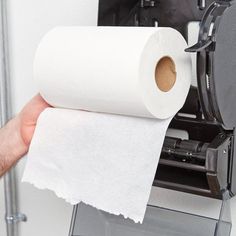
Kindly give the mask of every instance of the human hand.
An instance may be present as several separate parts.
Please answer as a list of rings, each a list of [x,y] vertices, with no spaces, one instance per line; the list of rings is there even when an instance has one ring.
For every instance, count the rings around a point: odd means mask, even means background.
[[[18,120],[20,128],[20,134],[22,139],[24,143],[27,147],[28,148],[33,136],[37,121],[37,120],[39,116],[43,110],[50,106],[42,97],[38,94],[29,101],[15,119],[19,119]]]
[[[27,153],[30,143],[32,139],[38,118],[41,112],[49,106],[43,98],[38,94],[29,101],[18,115],[7,123],[4,127],[0,129],[0,176],[8,170],[18,160]]]

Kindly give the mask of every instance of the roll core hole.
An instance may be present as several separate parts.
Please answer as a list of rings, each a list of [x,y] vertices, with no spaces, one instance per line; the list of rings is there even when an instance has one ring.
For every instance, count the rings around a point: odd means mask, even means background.
[[[174,85],[176,81],[176,70],[174,61],[170,57],[166,56],[164,57],[162,57],[158,62],[155,69],[155,79],[157,86],[160,90],[164,92],[168,92]]]

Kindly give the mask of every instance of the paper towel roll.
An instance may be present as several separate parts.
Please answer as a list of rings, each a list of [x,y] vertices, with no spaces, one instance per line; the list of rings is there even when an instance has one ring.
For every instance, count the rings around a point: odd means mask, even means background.
[[[166,130],[174,114],[180,109],[184,102],[190,85],[191,75],[191,59],[184,51],[187,46],[182,36],[175,30],[168,28],[100,27],[63,27],[54,29],[44,37],[37,50],[34,66],[34,74],[40,92],[47,102],[59,108],[47,109],[40,116],[28,154],[29,158],[24,173],[23,180],[31,183],[40,188],[46,188],[52,190],[60,197],[73,204],[82,202],[117,215],[121,214],[132,219],[136,222],[142,222],[159,158]],[[82,109],[95,112],[78,111]]]
[[[47,102],[56,107],[87,110],[92,111],[146,117],[167,118],[173,116],[183,105],[189,89],[191,78],[191,60],[189,55],[183,51],[187,45],[181,34],[175,30],[170,28],[121,27],[59,27],[51,31],[44,37],[37,50],[34,65],[34,76],[37,82],[39,90],[41,94]]]

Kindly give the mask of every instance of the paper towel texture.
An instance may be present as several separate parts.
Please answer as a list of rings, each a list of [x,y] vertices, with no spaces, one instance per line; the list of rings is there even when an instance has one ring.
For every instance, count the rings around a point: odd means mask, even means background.
[[[187,46],[186,42],[182,35],[177,31],[171,28],[151,27],[58,27],[46,34],[39,45],[35,58],[34,65],[34,78],[40,93],[47,102],[55,107],[87,110],[91,111],[162,119],[174,116],[183,105],[187,96],[189,90],[191,78],[191,59],[189,54],[184,51]],[[160,90],[155,81],[155,74],[157,63],[164,57],[171,58],[175,66],[176,80],[172,88],[167,92]],[[159,79],[168,79],[161,76]]]
[[[23,177],[23,181],[31,183],[39,188],[53,190],[59,198],[60,197],[73,204],[76,204],[82,201],[87,204],[103,210],[117,215],[121,214],[132,219],[136,222],[142,222],[145,212],[151,188],[158,162],[166,130],[171,119],[161,120],[114,115],[62,109],[58,108],[47,108],[40,116],[30,148],[28,155],[28,159]]]

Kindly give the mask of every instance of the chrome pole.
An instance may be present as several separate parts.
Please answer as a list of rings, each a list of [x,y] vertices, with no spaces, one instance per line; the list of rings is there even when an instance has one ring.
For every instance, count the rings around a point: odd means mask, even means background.
[[[6,124],[11,117],[12,116],[10,102],[10,78],[9,71],[8,50],[7,27],[7,0],[0,0],[0,58],[1,62],[0,63],[0,123],[1,127]],[[4,179],[5,208],[6,213],[5,216],[7,232],[7,236],[18,236],[18,222],[26,220],[26,217],[22,214],[18,213],[18,204],[17,199],[16,180],[15,171],[13,167],[9,172],[5,174]]]

